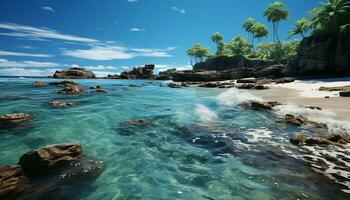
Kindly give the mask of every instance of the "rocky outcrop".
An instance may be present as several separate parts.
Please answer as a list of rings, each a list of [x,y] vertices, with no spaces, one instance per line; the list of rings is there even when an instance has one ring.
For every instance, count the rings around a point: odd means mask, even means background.
[[[30,114],[22,113],[11,113],[13,114],[8,114],[0,115],[0,129],[9,128],[15,127],[16,126],[20,124],[28,121],[31,120],[32,116]]]
[[[62,70],[58,70],[54,73],[53,78],[61,78],[78,79],[91,79],[96,78],[95,74],[93,72],[85,70],[84,68],[70,68],[68,69]]]
[[[264,66],[268,66],[274,64],[270,61],[258,60],[252,60],[248,59],[243,56],[239,55],[235,55],[237,56],[222,56],[211,58],[210,58],[204,62],[201,62],[194,65],[193,69],[196,70],[214,70],[218,71],[229,70],[239,68],[252,68]]]
[[[96,178],[101,173],[104,168],[104,165],[102,161],[95,160],[84,155],[83,154],[80,144],[57,144],[44,147],[33,151],[29,151],[20,158],[18,165],[6,165],[0,167],[0,175],[1,179],[0,186],[0,199],[5,200],[22,199],[51,199],[47,197],[51,193],[54,195],[59,190],[71,184],[75,181],[85,181],[91,178]]]
[[[123,79],[152,79],[154,78],[153,71],[155,67],[155,65],[151,64],[147,64],[143,67],[135,67],[130,71],[126,71],[121,73],[120,78]]]
[[[340,93],[339,91],[339,96],[342,97],[350,97],[350,91],[341,91]]]
[[[334,75],[343,76],[350,75],[350,48],[348,48],[350,45],[350,35],[334,35],[330,36],[311,36],[303,39],[298,50],[298,54],[295,60],[291,62],[290,67],[288,67],[286,73],[293,74],[298,76],[317,75],[323,75],[327,76]]]
[[[320,86],[319,91],[345,91],[350,90],[350,85],[344,85],[346,86],[342,86],[326,87],[321,87]]]

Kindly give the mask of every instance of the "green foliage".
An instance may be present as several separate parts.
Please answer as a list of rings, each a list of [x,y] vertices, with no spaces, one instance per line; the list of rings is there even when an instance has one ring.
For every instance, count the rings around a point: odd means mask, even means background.
[[[303,39],[304,37],[305,39],[305,34],[307,33],[310,28],[310,24],[306,18],[302,18],[298,20],[294,23],[294,24],[291,30],[290,31],[290,36],[288,37],[291,37],[295,35],[301,35]]]
[[[211,37],[211,39],[215,44],[216,42],[217,47],[217,50],[215,54],[217,56],[222,56],[224,51],[224,48],[223,37],[219,32],[215,32]]]
[[[259,40],[264,37],[267,37],[269,33],[268,29],[266,25],[259,23],[254,24],[251,28],[251,32],[253,33],[253,37],[256,38],[260,39]]]
[[[321,7],[317,7],[311,11],[311,22],[310,26],[314,29],[312,33],[314,35],[318,35],[335,34],[340,33],[348,29],[347,26],[349,24],[350,14],[350,1],[346,0],[327,0]]]
[[[252,53],[252,46],[247,42],[247,38],[241,36],[237,36],[234,38],[229,42],[225,45],[226,53],[226,55],[230,56],[237,55],[247,55]]]
[[[203,62],[205,58],[206,58],[210,55],[209,50],[209,49],[202,46],[201,44],[197,43],[194,46],[186,51],[187,55],[191,58],[191,64],[193,67],[193,58],[195,61],[195,63],[202,62]]]

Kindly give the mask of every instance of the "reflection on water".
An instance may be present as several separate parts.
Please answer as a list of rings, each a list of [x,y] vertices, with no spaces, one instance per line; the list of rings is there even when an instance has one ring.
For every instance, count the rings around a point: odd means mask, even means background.
[[[12,79],[0,78],[0,113],[24,112],[32,114],[34,118],[24,129],[12,130],[0,130],[0,164],[15,164],[20,156],[28,150],[38,148],[48,144],[70,142],[80,142],[86,154],[104,161],[107,167],[97,180],[77,185],[69,185],[49,199],[223,199],[350,199],[346,191],[349,179],[344,178],[350,169],[346,162],[341,169],[344,173],[338,175],[336,181],[324,174],[329,168],[319,168],[320,162],[313,162],[321,156],[316,154],[320,152],[312,148],[309,160],[305,158],[306,151],[298,149],[289,144],[289,136],[297,131],[312,134],[312,130],[302,129],[276,122],[277,115],[257,111],[245,110],[237,104],[249,98],[260,99],[245,93],[238,93],[233,89],[223,93],[222,90],[193,88],[177,89],[162,87],[155,81],[97,80],[77,80],[81,85],[87,88],[98,85],[108,90],[108,94],[57,95],[58,88],[54,86],[36,88],[30,85],[37,79]],[[50,108],[49,102],[57,99],[72,102],[77,102],[78,106],[61,109]],[[340,156],[346,161],[348,154],[345,150]],[[333,166],[333,173],[338,173],[339,168]],[[143,87],[130,87],[131,84]],[[54,81],[49,79],[43,81]]]

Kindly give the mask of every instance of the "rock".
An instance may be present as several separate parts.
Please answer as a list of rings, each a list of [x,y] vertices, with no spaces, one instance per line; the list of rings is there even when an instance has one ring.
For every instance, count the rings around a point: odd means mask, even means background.
[[[256,84],[261,84],[262,85],[269,84],[273,83],[273,79],[265,78],[260,78],[259,80],[258,78]]]
[[[164,75],[160,75],[155,78],[157,80],[172,80],[172,77],[170,76]]]
[[[280,78],[275,80],[275,83],[278,84],[283,84],[293,82],[295,81],[295,79],[291,77],[283,77],[285,78]]]
[[[330,96],[326,96],[323,98],[330,98]]]
[[[262,85],[255,85],[254,89],[259,90],[269,89],[269,87]]]
[[[70,68],[68,69],[62,70],[58,70],[54,73],[53,78],[65,78],[82,79],[91,79],[96,78],[95,74],[93,72],[85,70],[84,68]]]
[[[243,56],[239,55],[235,55],[237,56],[220,56],[207,59],[205,62],[201,62],[194,65],[193,69],[196,70],[219,70],[217,71],[229,70],[239,68],[253,68],[263,66],[268,66],[274,63],[270,62],[272,61],[256,60],[252,60],[248,59]]]
[[[333,134],[329,136],[326,138],[330,141],[341,144],[346,144],[350,142],[349,139],[337,134]]]
[[[240,84],[235,86],[239,89],[251,89],[255,88],[255,84]]]
[[[214,88],[218,87],[220,85],[218,83],[208,82],[209,83],[205,83],[198,86],[199,87]]]
[[[342,86],[326,87],[321,87],[320,86],[319,91],[343,91],[350,90],[350,85],[344,85],[346,86]]]
[[[71,107],[76,105],[75,103],[71,102],[66,102],[59,100],[53,100],[55,101],[51,101],[50,104],[52,108],[58,108]]]
[[[350,97],[350,90],[348,91],[343,91],[339,92],[339,96],[342,97]]]
[[[36,87],[40,87],[47,86],[47,83],[46,83],[42,81],[34,81],[36,82],[32,83],[32,86]]]
[[[26,190],[28,189],[25,185],[27,181],[26,177],[25,177],[21,166],[19,165],[6,165],[4,166],[0,166],[0,179],[1,177],[0,184],[0,198],[3,199],[14,199],[19,196]]]
[[[109,74],[105,77],[103,78],[107,79],[121,79],[120,75],[116,74]]]
[[[255,78],[242,78],[244,79],[240,79],[235,82],[238,83],[254,83],[254,85],[257,81],[257,79]]]
[[[331,34],[333,35],[313,36],[304,38],[299,46],[298,53],[295,59],[291,63],[288,67],[289,72],[287,73],[301,76],[316,75],[318,76],[322,75],[329,76],[333,75],[340,76],[345,76],[350,75],[350,51],[348,47],[350,46],[350,34],[345,34],[341,35]]]
[[[84,88],[80,86],[76,85],[67,85],[69,86],[65,86],[64,89],[60,90],[59,93],[68,94],[80,94],[84,92]]]
[[[189,84],[186,82],[182,82],[181,85],[181,87],[189,87]]]
[[[305,139],[303,135],[299,134],[295,134],[290,138],[290,142],[294,145],[302,145],[305,141]]]
[[[256,72],[254,73],[254,77],[261,77],[268,78],[266,77],[273,78],[281,77],[281,74],[282,70],[285,66],[281,64],[277,64],[279,65],[273,65],[261,67],[257,68]]]
[[[14,113],[12,114],[8,114],[0,115],[0,129],[3,128],[10,128],[15,126],[21,123],[29,121],[32,117],[30,114],[22,113]]]
[[[20,157],[18,164],[22,166],[24,173],[28,176],[32,178],[49,175],[49,174],[54,172],[55,169],[65,166],[69,165],[73,161],[79,160],[82,155],[81,144],[68,143],[66,144],[59,144],[47,146],[40,149],[28,152]]]
[[[73,81],[63,80],[65,81],[54,82],[50,82],[49,85],[52,85],[60,87],[64,87],[74,85],[78,85]]]
[[[304,107],[306,108],[314,110],[322,110],[322,108],[315,106],[308,106]]]
[[[120,77],[123,79],[152,79],[154,78],[153,71],[155,67],[153,64],[148,64],[143,67],[135,67],[130,71],[125,71],[121,73]]]
[[[179,84],[173,83],[169,83],[167,86],[171,88],[181,88],[181,85]]]
[[[305,117],[301,116],[296,116],[289,114],[288,113],[285,117],[285,122],[288,123],[299,126],[304,125],[308,123],[308,121]]]
[[[133,127],[138,126],[146,126],[152,124],[152,122],[144,119],[137,119],[135,120],[131,120],[127,122],[128,126],[135,126]]]
[[[255,109],[256,109],[272,110],[273,108],[274,107],[280,105],[282,105],[278,102],[265,102],[251,101],[251,105],[250,106]]]

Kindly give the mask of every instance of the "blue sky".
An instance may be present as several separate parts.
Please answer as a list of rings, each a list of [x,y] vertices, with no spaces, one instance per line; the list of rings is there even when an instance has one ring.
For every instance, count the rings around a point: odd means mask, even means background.
[[[51,74],[54,70],[76,66],[85,67],[100,75],[120,72],[131,67],[152,63],[156,64],[157,71],[175,67],[182,69],[189,68],[188,61],[185,51],[198,41],[214,52],[216,46],[210,41],[210,37],[213,32],[221,32],[227,42],[237,35],[245,35],[241,25],[247,17],[253,17],[259,22],[267,24],[271,31],[271,26],[262,15],[263,11],[272,0],[136,0],[16,0],[0,0],[0,75],[41,76]],[[282,0],[290,11],[290,20],[281,23],[279,31],[282,39],[286,39],[290,28],[294,21],[307,15],[310,10],[319,4],[320,0]]]

